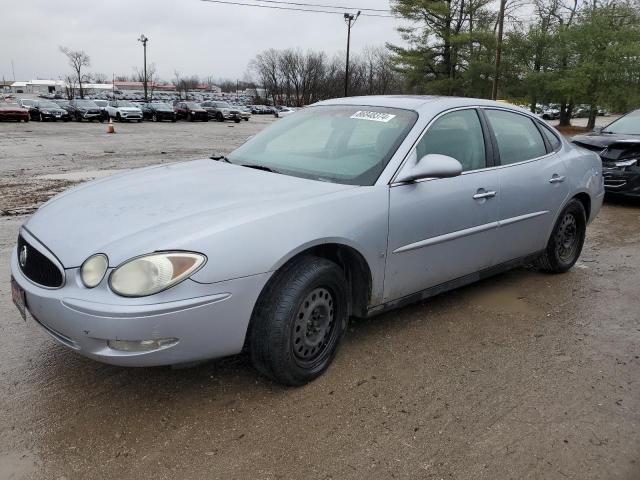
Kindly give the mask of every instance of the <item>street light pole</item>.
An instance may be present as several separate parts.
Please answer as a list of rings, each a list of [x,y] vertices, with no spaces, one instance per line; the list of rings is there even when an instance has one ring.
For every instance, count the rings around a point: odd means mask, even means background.
[[[348,96],[349,82],[349,74],[350,52],[350,37],[351,29],[353,25],[360,15],[361,13],[359,10],[356,15],[345,13],[344,15],[344,19],[347,24],[348,31],[347,42],[346,66],[345,71],[345,75],[344,96],[347,97]]]
[[[144,94],[145,102],[148,101],[147,94],[147,70],[146,49],[148,38],[143,34],[142,33],[138,39],[139,43],[140,41],[143,45],[144,55],[144,81],[143,79],[144,87]]]

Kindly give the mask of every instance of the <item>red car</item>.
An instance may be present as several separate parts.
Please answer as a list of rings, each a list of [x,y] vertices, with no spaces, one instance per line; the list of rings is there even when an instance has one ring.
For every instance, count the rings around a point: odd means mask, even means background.
[[[12,120],[28,122],[29,120],[29,110],[22,107],[17,104],[0,103],[0,121],[5,120]]]

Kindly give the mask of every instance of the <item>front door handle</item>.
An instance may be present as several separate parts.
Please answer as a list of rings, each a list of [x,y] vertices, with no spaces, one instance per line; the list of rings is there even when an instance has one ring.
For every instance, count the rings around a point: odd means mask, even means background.
[[[483,199],[492,198],[496,196],[496,191],[484,191],[481,189],[472,197],[477,200]]]
[[[553,184],[557,183],[561,183],[565,181],[566,177],[564,176],[560,176],[556,174],[555,173],[549,181],[549,183]]]

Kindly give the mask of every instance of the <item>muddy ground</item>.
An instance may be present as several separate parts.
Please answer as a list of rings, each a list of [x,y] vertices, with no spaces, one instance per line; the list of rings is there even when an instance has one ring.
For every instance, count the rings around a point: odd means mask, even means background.
[[[567,275],[551,276],[523,268],[376,318],[353,322],[333,366],[321,379],[301,389],[285,389],[260,377],[243,356],[212,362],[190,369],[127,369],[97,364],[58,345],[31,320],[23,322],[10,301],[8,258],[24,215],[53,192],[100,172],[206,155],[213,150],[228,151],[272,120],[262,117],[245,124],[166,124],[116,125],[119,134],[108,136],[100,124],[0,124],[0,223],[0,479],[204,479],[512,479],[639,479],[640,467],[640,204],[608,201],[590,229],[582,259]]]

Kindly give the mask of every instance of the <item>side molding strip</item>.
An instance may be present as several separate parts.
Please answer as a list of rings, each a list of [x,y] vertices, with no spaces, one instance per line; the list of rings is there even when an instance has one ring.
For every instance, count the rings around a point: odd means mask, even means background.
[[[420,241],[400,247],[393,251],[394,254],[410,251],[438,244],[472,235],[493,229],[514,224],[523,221],[547,214],[550,211],[540,211],[501,220],[445,234]]]

